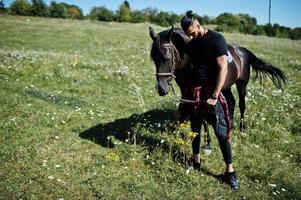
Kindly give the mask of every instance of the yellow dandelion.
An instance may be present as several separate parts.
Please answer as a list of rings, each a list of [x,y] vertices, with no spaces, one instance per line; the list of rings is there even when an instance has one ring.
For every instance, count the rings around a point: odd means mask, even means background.
[[[119,161],[119,155],[113,152],[112,153],[108,153],[106,156],[106,159],[110,161]]]
[[[180,146],[185,144],[184,140],[182,139],[176,139],[175,142],[175,144]]]
[[[179,126],[180,130],[182,128],[185,128],[185,124],[183,123],[182,122]]]
[[[189,137],[191,138],[195,138],[198,134],[199,133],[190,131],[188,134]]]
[[[186,123],[185,126],[185,128],[189,128],[190,130],[190,123]]]

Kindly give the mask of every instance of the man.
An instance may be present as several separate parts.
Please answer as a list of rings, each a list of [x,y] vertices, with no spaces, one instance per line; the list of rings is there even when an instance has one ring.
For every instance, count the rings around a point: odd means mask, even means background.
[[[199,133],[192,142],[193,154],[193,163],[194,167],[200,167],[201,165],[200,152],[201,132],[201,121],[205,120],[213,126],[216,136],[217,136],[223,157],[226,164],[226,171],[225,175],[226,181],[234,191],[239,188],[239,183],[236,177],[232,163],[232,155],[230,141],[231,122],[230,122],[225,99],[221,93],[222,88],[226,78],[228,65],[227,60],[227,45],[224,37],[220,34],[202,27],[197,19],[193,15],[192,11],[188,11],[181,21],[181,26],[186,35],[192,39],[188,46],[188,53],[191,58],[193,66],[193,70],[192,81],[195,89],[191,92],[191,98],[194,98],[198,103],[190,114],[191,126],[193,132]]]

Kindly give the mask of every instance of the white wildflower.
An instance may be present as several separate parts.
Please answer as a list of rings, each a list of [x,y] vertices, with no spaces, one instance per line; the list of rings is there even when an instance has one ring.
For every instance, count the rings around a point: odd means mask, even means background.
[[[268,185],[272,187],[276,187],[276,184],[274,184],[268,183]]]
[[[54,176],[50,175],[52,176],[48,176],[48,179],[53,180],[54,178]]]

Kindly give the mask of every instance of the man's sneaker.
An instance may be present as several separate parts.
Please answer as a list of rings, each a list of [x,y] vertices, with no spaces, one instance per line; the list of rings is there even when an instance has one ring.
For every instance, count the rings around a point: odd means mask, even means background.
[[[226,172],[225,175],[225,180],[229,186],[230,184],[231,189],[235,191],[237,191],[239,188],[239,181],[237,179],[235,172]]]

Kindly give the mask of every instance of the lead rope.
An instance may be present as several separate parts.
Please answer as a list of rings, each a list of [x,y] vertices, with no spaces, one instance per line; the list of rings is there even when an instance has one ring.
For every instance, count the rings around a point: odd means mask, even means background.
[[[177,100],[178,101],[180,101],[180,103],[197,104],[195,103],[204,103],[207,101],[201,100],[197,101],[193,100],[184,99],[180,97],[176,94],[175,90],[171,82],[170,81],[170,86],[172,90],[174,95],[176,98],[173,98]]]

